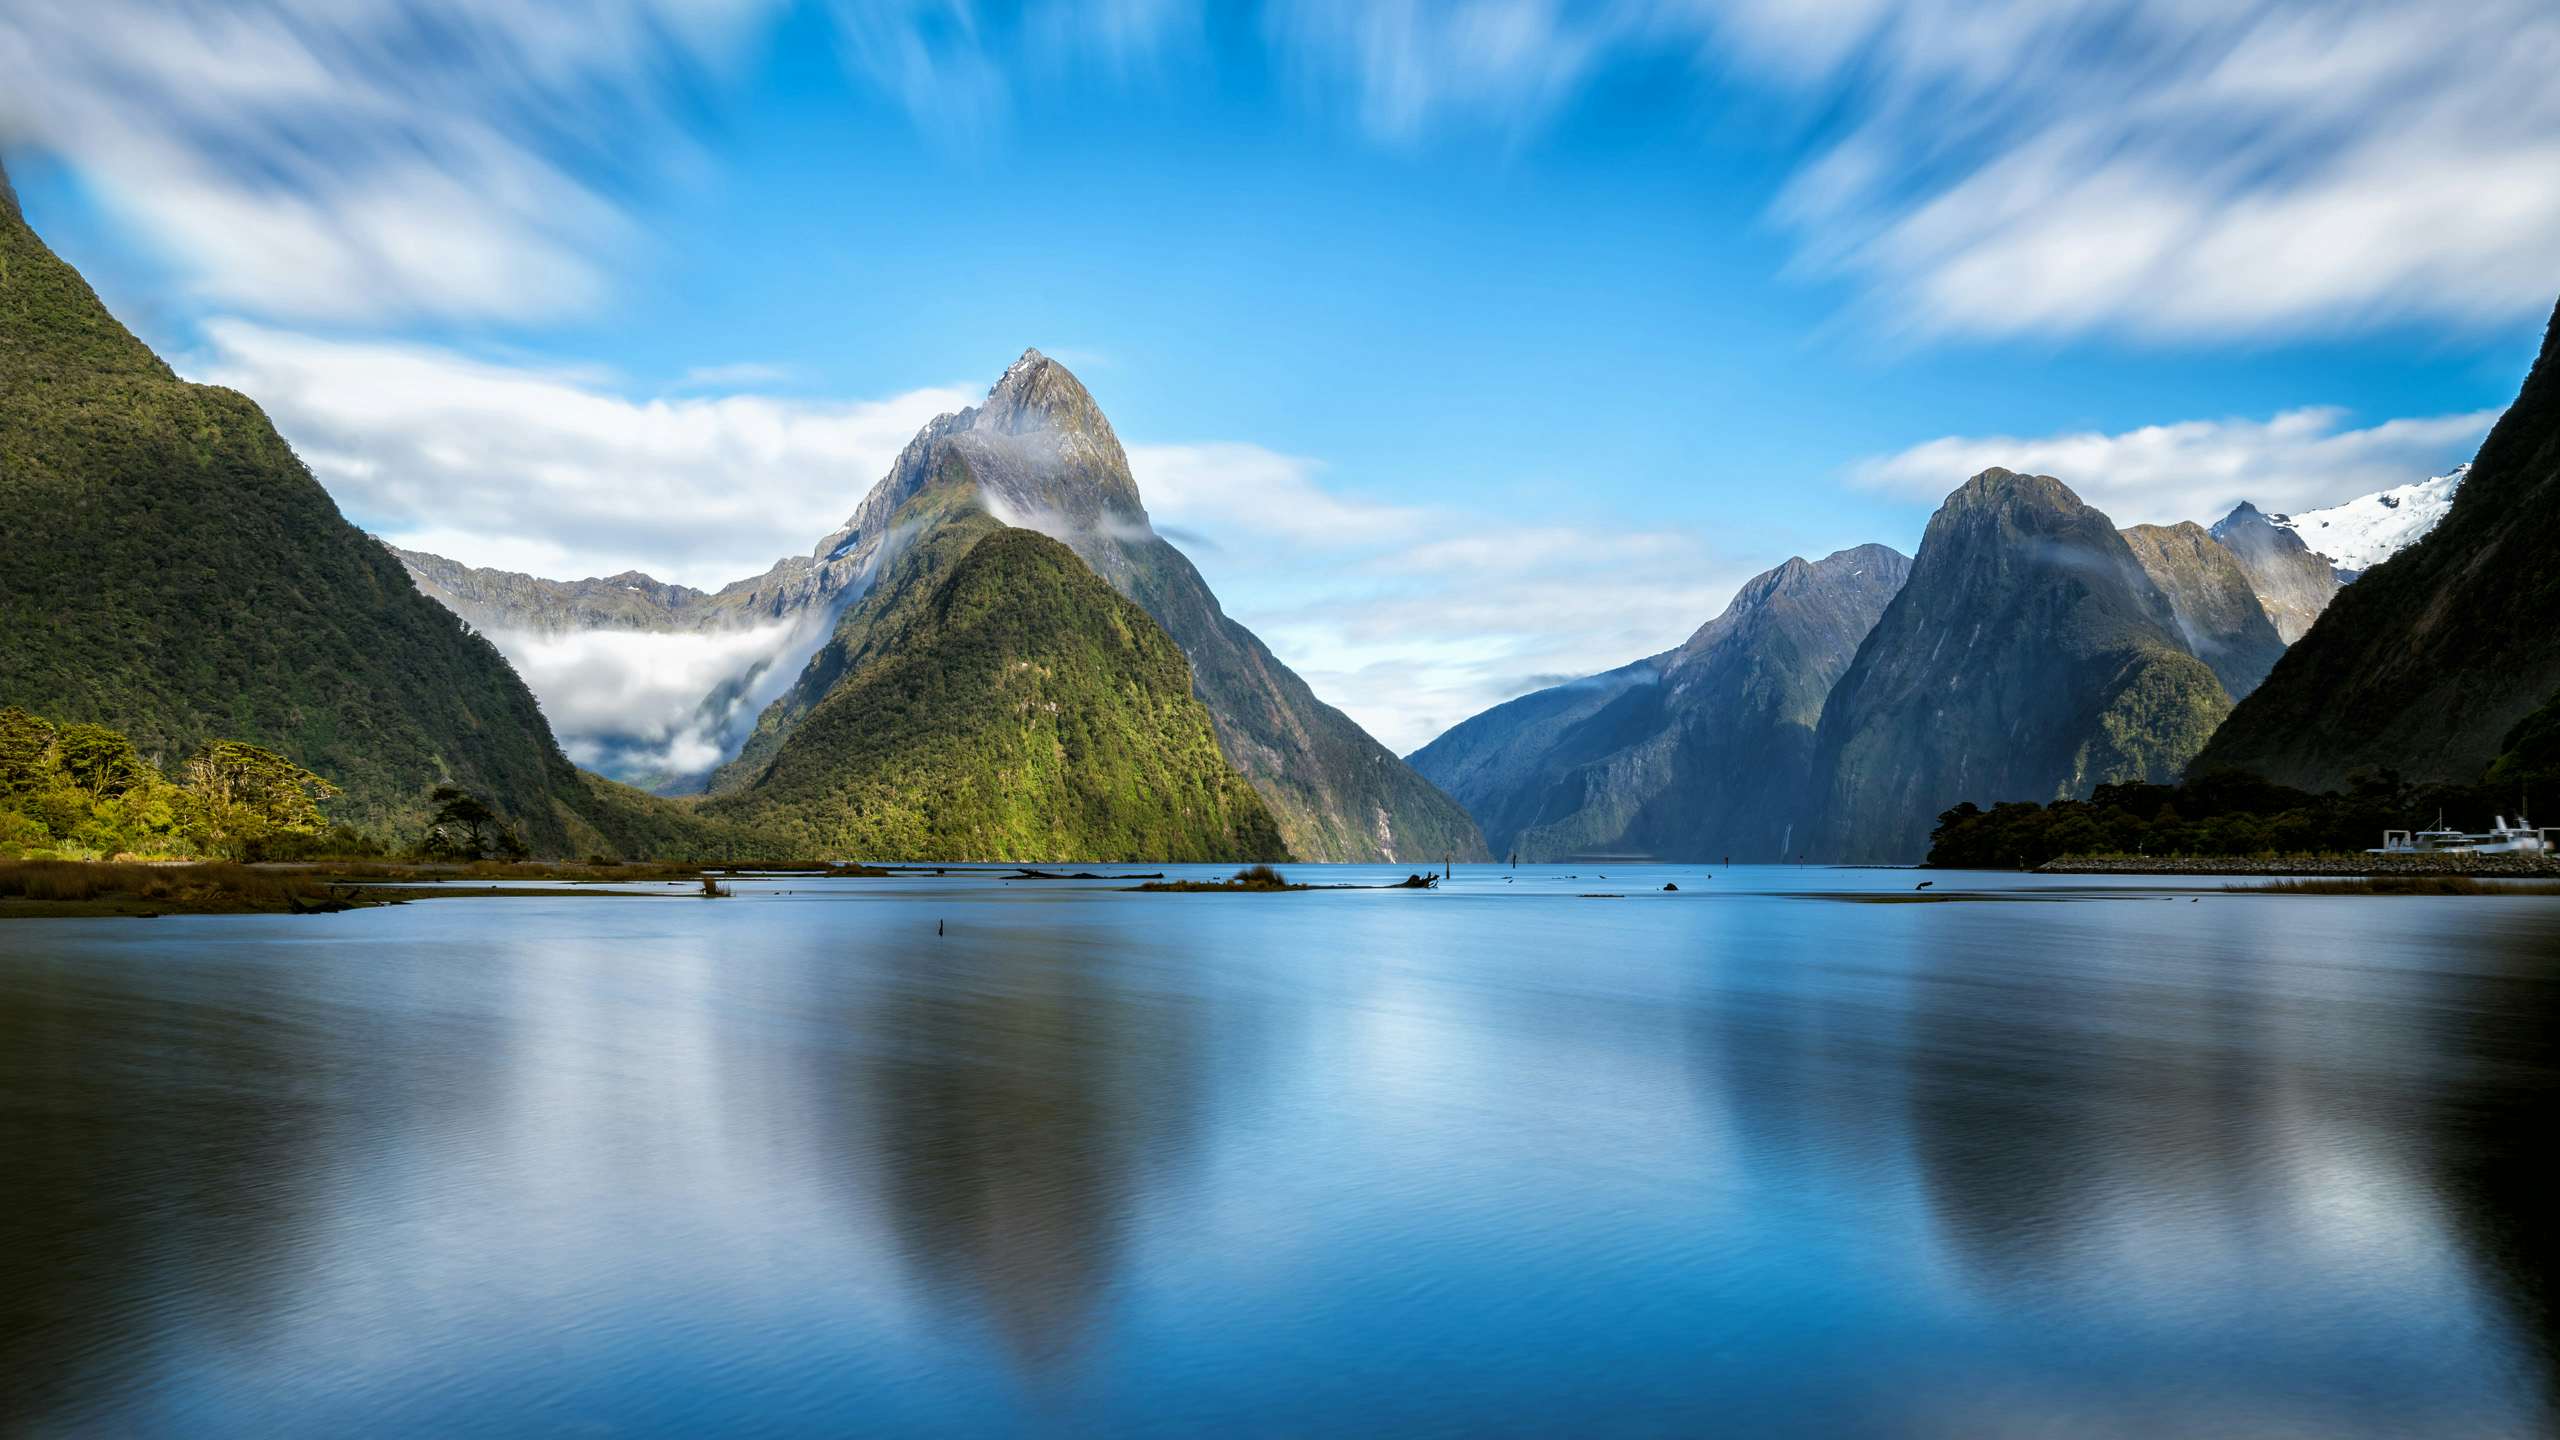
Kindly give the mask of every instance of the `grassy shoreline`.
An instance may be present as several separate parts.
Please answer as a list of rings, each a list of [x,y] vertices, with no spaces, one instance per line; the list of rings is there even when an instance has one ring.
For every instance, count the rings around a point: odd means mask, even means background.
[[[186,860],[0,860],[0,919],[198,914],[329,913],[434,898],[581,895],[645,898],[701,894],[692,888],[657,891],[583,887],[642,884],[697,885],[706,873],[726,868],[691,864],[644,863],[307,861],[248,864]],[[812,866],[789,868],[815,874],[877,874],[862,867]]]

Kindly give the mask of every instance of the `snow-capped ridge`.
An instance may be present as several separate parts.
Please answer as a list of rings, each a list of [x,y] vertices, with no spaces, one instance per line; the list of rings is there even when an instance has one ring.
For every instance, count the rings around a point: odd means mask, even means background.
[[[2343,580],[2351,579],[2423,539],[2448,512],[2471,467],[2466,463],[2443,475],[2350,500],[2338,505],[2292,514],[2267,514],[2267,522],[2297,534],[2308,548],[2329,562]]]

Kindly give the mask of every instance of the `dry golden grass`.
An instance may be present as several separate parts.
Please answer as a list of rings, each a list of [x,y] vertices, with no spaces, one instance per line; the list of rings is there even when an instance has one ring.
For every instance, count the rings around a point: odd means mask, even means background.
[[[316,902],[329,898],[328,886],[308,875],[270,871],[229,863],[126,863],[67,861],[0,861],[0,898],[62,904],[122,900],[147,902],[194,910],[283,910],[295,901]]]

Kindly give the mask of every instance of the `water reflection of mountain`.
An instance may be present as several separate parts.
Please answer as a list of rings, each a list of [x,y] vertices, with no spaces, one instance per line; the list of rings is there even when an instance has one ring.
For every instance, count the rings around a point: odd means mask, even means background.
[[[918,957],[906,982],[884,982],[868,1018],[873,1041],[858,1054],[844,1089],[865,1099],[884,1191],[902,1250],[940,1302],[972,1308],[998,1334],[1026,1378],[1046,1384],[1070,1368],[1117,1266],[1134,1209],[1186,1161],[1196,1141],[1207,1058],[1195,999],[1132,985],[1108,957],[1033,933],[1015,932],[969,946],[949,942]]]
[[[2262,997],[2227,975],[2191,975],[2166,984],[2135,955],[2067,953],[1943,951],[1916,968],[1909,1044],[1911,1135],[1940,1231],[1985,1282],[2066,1281],[2098,1251],[2137,1255],[2155,1244],[2143,1228],[2163,1222],[2177,1231],[2176,1252],[2209,1265],[2208,1251],[2248,1248],[2284,1200],[2284,1177],[2269,1171],[2285,1150],[2270,1135],[2299,1078],[2278,1073],[2282,1061],[2263,1046]]]
[[[384,1073],[402,1074],[401,1058],[291,966],[106,960],[92,953],[79,965],[24,958],[0,968],[0,1377],[0,1431],[119,1429],[113,1406],[147,1401],[161,1368],[256,1346],[288,1302],[319,1203],[320,1169],[392,1122],[369,1108],[410,1103]],[[448,1103],[477,1083],[466,1076],[440,1076]]]
[[[2537,1174],[2560,1059],[2560,1013],[2544,924],[2535,931],[2403,943],[2401,954],[2350,961],[2260,935],[2221,954],[2154,963],[2128,946],[1990,952],[1951,947],[1915,960],[1909,1056],[1911,1133],[1924,1196],[1971,1285],[2006,1304],[2031,1295],[2073,1307],[2182,1317],[2319,1316],[2342,1306],[2403,1306],[2412,1338],[2464,1324],[2458,1264],[2484,1278],[2481,1323],[2540,1364],[2544,1403],[2553,1391],[2552,1249]],[[2406,1373],[2445,1383],[2498,1368],[2495,1357],[2420,1341]],[[2353,1367],[2361,1351],[2345,1340],[2337,1350],[2302,1349],[2291,1363]],[[2314,1371],[2339,1385],[2378,1383],[2384,1374]]]
[[[2448,975],[2438,1013],[2445,1018],[2453,1078],[2439,1094],[2429,1126],[2429,1153],[2454,1222],[2463,1233],[2482,1284],[2509,1309],[2541,1370],[2538,1379],[2547,1416],[2560,1416],[2560,1240],[2555,1240],[2548,1169],[2560,1062],[2560,972],[2552,965],[2559,948],[2549,926],[2478,937],[2486,965]]]

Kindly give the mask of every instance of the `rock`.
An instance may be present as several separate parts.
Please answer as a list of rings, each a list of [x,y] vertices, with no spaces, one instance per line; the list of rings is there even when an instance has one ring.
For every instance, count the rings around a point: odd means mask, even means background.
[[[1994,468],[1954,491],[1930,522],[1908,580],[1866,639],[1822,710],[1813,769],[1825,797],[1806,854],[1855,862],[1908,862],[1925,855],[1936,816],[1958,803],[2083,797],[2102,782],[2175,779],[2231,705],[2216,675],[2189,650],[2168,599],[2106,516],[2083,503],[2059,480]]]

